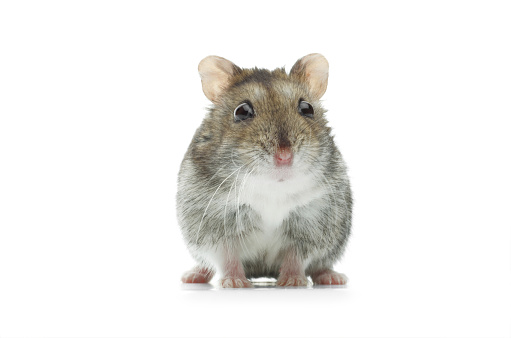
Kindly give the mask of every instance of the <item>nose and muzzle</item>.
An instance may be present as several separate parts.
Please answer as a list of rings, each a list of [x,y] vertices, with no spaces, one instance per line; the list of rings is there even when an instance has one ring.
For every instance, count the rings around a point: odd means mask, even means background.
[[[276,136],[277,142],[278,142],[274,156],[274,162],[277,167],[291,166],[293,161],[293,155],[292,146],[291,142],[289,138],[288,130],[282,126],[279,128],[281,128]]]
[[[288,147],[279,147],[275,154],[274,159],[276,166],[289,166],[292,164],[293,156],[292,150]]]

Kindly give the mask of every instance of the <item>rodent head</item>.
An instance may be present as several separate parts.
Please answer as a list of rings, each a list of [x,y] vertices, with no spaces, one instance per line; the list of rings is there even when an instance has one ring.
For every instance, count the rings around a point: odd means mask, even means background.
[[[221,158],[220,162],[228,161],[239,167],[244,166],[258,169],[282,180],[296,170],[303,171],[310,170],[329,150],[330,130],[324,117],[325,112],[319,101],[326,90],[328,79],[328,61],[320,54],[309,54],[296,62],[288,75],[282,67],[271,71],[264,69],[242,69],[226,59],[216,56],[208,56],[200,62],[199,67],[203,90],[206,96],[214,104],[195,138],[196,144],[194,158],[207,162],[207,157],[216,156]]]

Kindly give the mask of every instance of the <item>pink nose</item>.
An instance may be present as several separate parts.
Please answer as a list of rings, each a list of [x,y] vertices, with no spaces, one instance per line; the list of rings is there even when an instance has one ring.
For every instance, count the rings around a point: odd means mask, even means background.
[[[277,166],[286,165],[290,165],[292,162],[293,155],[291,150],[288,148],[279,148],[275,154],[275,162]]]

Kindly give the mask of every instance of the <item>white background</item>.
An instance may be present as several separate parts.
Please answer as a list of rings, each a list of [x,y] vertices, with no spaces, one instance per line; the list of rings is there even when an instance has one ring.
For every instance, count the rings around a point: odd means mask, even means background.
[[[280,1],[261,2],[4,2],[0,3],[0,336],[187,336],[509,337],[511,333],[511,261],[510,172],[511,14],[509,2],[479,1],[366,2]],[[177,174],[181,159],[209,104],[202,92],[196,65],[209,54],[221,55],[244,67],[290,68],[299,57],[314,52],[324,53],[330,63],[330,83],[324,101],[337,142],[349,166],[355,200],[353,236],[339,269],[351,279],[346,289],[182,290],[180,274],[193,265],[176,225],[175,200]]]

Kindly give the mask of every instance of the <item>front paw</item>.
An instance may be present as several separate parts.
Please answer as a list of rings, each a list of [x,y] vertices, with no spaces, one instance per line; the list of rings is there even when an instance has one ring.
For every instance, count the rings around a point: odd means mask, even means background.
[[[276,283],[279,286],[307,286],[308,284],[308,280],[306,276],[304,275],[280,275]]]
[[[198,266],[191,270],[184,273],[181,279],[183,283],[208,283],[212,278],[215,272],[210,269],[204,267],[202,268]]]
[[[204,274],[197,272],[195,272],[191,271],[193,272],[188,272],[183,275],[181,279],[183,283],[208,283],[209,279],[206,274]]]
[[[220,280],[220,286],[223,288],[248,288],[252,287],[252,286],[251,282],[247,279],[243,277],[225,277]]]

